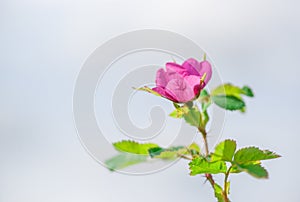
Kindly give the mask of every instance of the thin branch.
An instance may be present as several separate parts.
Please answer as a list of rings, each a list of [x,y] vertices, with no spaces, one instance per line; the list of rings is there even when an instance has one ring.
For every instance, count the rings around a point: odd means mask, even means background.
[[[192,158],[188,156],[181,154],[178,153],[177,156],[184,159],[191,160],[192,160]]]

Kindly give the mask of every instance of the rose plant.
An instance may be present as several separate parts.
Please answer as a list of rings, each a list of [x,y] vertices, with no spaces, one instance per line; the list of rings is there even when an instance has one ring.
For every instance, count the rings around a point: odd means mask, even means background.
[[[245,172],[256,178],[268,178],[268,171],[261,165],[261,161],[280,157],[279,155],[268,150],[263,150],[253,146],[237,149],[236,141],[229,139],[224,140],[216,145],[213,151],[209,151],[207,139],[208,134],[207,129],[207,124],[209,120],[208,108],[213,104],[226,110],[245,112],[246,106],[243,96],[254,97],[253,91],[247,86],[239,87],[229,83],[223,84],[213,89],[210,93],[204,89],[212,76],[212,68],[210,63],[204,57],[203,61],[199,62],[192,58],[185,61],[181,65],[174,62],[170,62],[166,63],[166,69],[160,68],[156,74],[155,88],[143,87],[138,89],[167,99],[171,101],[175,108],[169,115],[174,118],[182,118],[189,124],[197,128],[203,139],[204,145],[204,152],[197,143],[183,146],[173,146],[168,148],[164,148],[154,143],[140,143],[129,140],[114,143],[113,145],[120,153],[119,155],[107,160],[106,165],[112,171],[146,161],[150,159],[173,160],[177,158],[181,158],[189,160],[190,175],[204,175],[213,188],[215,197],[218,202],[226,202],[230,201],[228,196],[230,187],[229,175]],[[214,174],[224,174],[224,180],[222,186],[214,180]]]

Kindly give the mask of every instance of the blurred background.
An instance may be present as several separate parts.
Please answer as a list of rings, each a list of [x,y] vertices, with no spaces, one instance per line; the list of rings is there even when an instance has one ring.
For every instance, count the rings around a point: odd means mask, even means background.
[[[73,88],[78,74],[82,65],[89,55],[101,44],[115,36],[128,31],[147,28],[168,30],[184,35],[199,44],[214,62],[224,81],[228,81],[241,86],[245,84],[250,85],[254,90],[256,98],[247,100],[248,110],[246,114],[234,113],[227,113],[222,139],[229,138],[237,139],[239,147],[250,145],[255,145],[278,152],[282,158],[264,163],[270,174],[270,180],[257,180],[246,174],[231,177],[231,200],[247,202],[283,201],[300,202],[300,193],[297,187],[300,178],[297,174],[300,164],[298,158],[300,140],[297,129],[300,97],[298,90],[300,86],[299,76],[300,72],[300,43],[299,0],[263,0],[243,1],[233,0],[223,1],[211,0],[163,1],[113,0],[87,1],[49,0],[42,1],[34,0],[1,0],[0,5],[0,94],[0,202],[60,202],[71,201],[75,202],[124,201],[215,201],[210,187],[201,176],[189,177],[187,162],[180,161],[168,169],[151,175],[141,176],[133,176],[110,172],[91,158],[80,143],[73,120],[72,103]]]

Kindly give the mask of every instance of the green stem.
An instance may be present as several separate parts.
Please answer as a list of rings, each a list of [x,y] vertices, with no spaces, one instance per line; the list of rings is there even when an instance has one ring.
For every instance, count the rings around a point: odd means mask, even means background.
[[[207,134],[206,130],[200,127],[198,129],[199,131],[202,135],[204,143],[205,151],[205,155],[208,156],[209,155],[209,151],[207,138]]]
[[[230,171],[232,168],[232,167],[231,165],[225,174],[224,183],[224,187],[223,194],[224,202],[229,202],[228,195],[227,196],[227,191],[228,187],[227,186],[227,182],[230,172]]]

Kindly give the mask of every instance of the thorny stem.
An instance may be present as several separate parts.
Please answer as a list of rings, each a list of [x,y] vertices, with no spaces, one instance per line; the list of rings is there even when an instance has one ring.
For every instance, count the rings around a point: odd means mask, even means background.
[[[200,127],[198,127],[199,132],[201,133],[203,138],[205,150],[205,155],[207,156],[209,155],[209,151],[207,139],[207,133],[205,129]],[[207,173],[206,172],[205,176],[210,183],[213,188],[214,188],[214,184],[215,184],[214,180],[211,174]]]
[[[209,155],[209,151],[207,137],[207,133],[206,129],[202,127],[198,127],[198,130],[202,135],[204,143],[205,151],[205,156],[207,157]],[[226,173],[225,177],[224,186],[224,193],[223,191],[224,202],[229,202],[229,201],[226,190],[227,190],[227,180],[230,172],[231,166]],[[210,183],[213,189],[215,189],[214,184],[215,186],[215,182],[212,175],[210,173],[206,173],[205,176],[206,178]],[[178,155],[182,158],[192,160],[191,158],[184,155]]]
[[[227,170],[227,172],[225,174],[224,184],[224,188],[223,193],[224,202],[229,202],[228,196],[227,193],[227,183],[228,177],[230,173],[232,166]],[[206,157],[207,155],[208,157],[209,151],[207,138],[207,134],[206,130],[200,127],[198,129],[199,131],[202,135],[204,143]],[[205,176],[210,183],[214,190],[214,186],[215,182],[211,174],[206,173]]]

